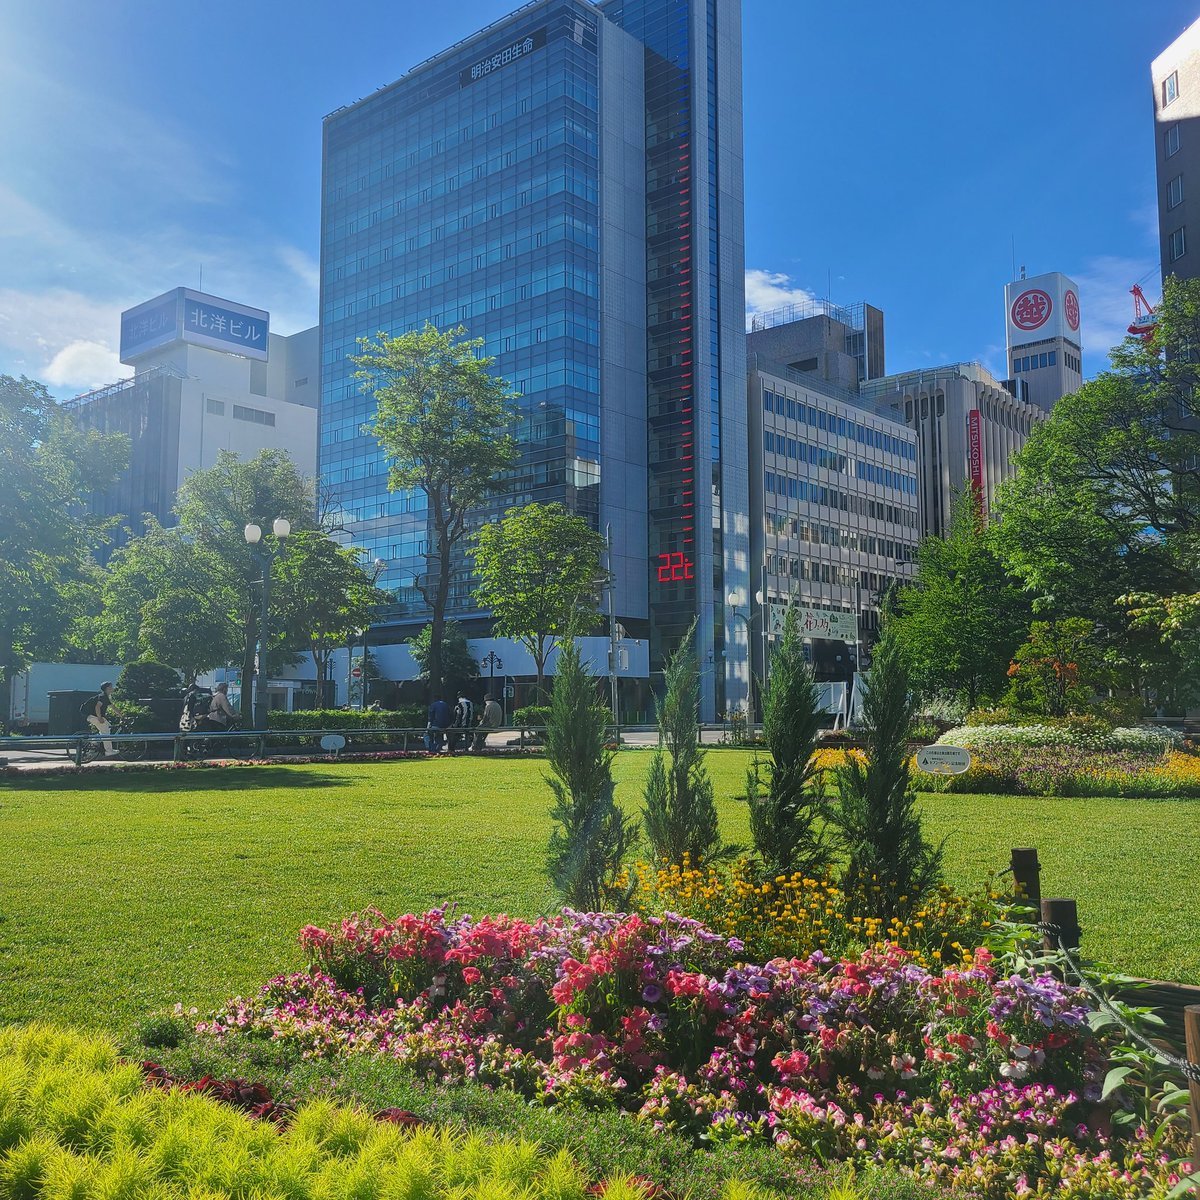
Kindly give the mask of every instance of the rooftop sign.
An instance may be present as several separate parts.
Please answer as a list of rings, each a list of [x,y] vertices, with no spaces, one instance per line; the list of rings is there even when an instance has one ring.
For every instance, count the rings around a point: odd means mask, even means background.
[[[131,363],[160,348],[176,342],[184,342],[264,361],[268,359],[269,313],[187,288],[178,288],[122,313],[120,355],[121,363]]]

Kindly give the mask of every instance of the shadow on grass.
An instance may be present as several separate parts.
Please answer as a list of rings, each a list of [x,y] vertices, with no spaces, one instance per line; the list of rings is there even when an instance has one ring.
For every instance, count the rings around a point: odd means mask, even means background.
[[[346,776],[325,774],[320,767],[279,765],[275,766],[237,766],[172,770],[126,771],[97,769],[74,774],[48,775],[32,771],[0,780],[0,791],[79,791],[143,793],[236,791],[250,789],[311,789],[353,786],[355,781]]]

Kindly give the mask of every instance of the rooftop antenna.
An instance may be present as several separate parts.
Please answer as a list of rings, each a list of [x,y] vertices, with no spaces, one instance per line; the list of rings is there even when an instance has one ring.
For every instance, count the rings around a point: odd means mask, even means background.
[[[1012,265],[1012,276],[1015,277],[1016,273],[1015,244],[1015,234],[1010,234],[1011,243]]]
[[[202,292],[203,290],[203,265],[201,264],[199,268],[199,285],[198,290]]]

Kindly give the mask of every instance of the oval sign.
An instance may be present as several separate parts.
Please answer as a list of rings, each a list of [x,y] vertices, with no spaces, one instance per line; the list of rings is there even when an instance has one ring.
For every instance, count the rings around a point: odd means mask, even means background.
[[[922,748],[917,752],[916,759],[918,769],[927,773],[943,775],[955,775],[964,773],[970,768],[972,761],[971,753],[965,748],[948,745],[935,744]]]
[[[321,738],[320,745],[322,749],[331,752],[339,751],[345,747],[346,743],[345,737],[339,734],[326,734]]]

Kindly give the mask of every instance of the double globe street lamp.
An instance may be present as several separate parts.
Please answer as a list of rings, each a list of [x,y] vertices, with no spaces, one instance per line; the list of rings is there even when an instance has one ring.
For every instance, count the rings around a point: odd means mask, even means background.
[[[262,542],[263,530],[257,523],[249,523],[244,528],[244,537],[254,561],[262,570],[262,593],[255,675],[251,693],[254,729],[261,730],[267,729],[267,655],[271,568],[274,561],[283,553],[285,540],[291,534],[291,524],[286,518],[277,517],[272,524],[272,532],[276,540],[274,546]],[[243,701],[243,713],[247,707]]]
[[[754,685],[753,656],[751,646],[751,624],[755,615],[749,612],[743,613],[739,606],[740,597],[738,592],[732,590],[727,597],[733,619],[742,621],[746,628],[749,674],[747,698],[747,726],[752,729],[754,725]],[[763,647],[763,681],[765,682],[767,668],[766,659],[766,640],[767,632],[764,607],[764,592],[758,589],[754,598],[759,607],[759,618],[761,627]]]

